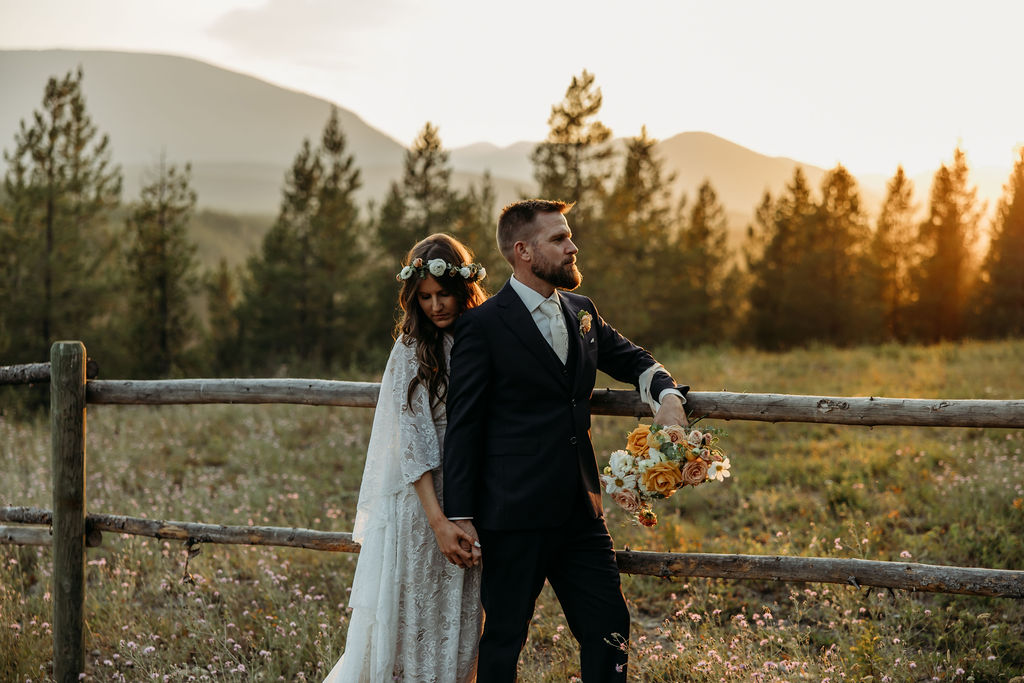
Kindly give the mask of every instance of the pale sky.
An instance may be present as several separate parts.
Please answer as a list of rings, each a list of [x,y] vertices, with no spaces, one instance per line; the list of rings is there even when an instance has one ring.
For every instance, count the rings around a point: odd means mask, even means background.
[[[190,56],[327,99],[353,112],[407,146],[427,120],[439,125],[443,144],[450,148],[484,140],[500,145],[545,138],[551,105],[561,100],[571,77],[586,69],[594,73],[605,98],[600,118],[618,136],[637,135],[643,125],[660,140],[685,131],[708,131],[766,155],[785,156],[826,168],[842,163],[856,173],[892,174],[900,162],[911,174],[935,170],[961,143],[972,165],[1010,168],[1024,137],[1024,96],[1020,31],[1024,23],[1024,3],[1013,0],[859,0],[855,2],[779,0],[569,0],[213,0],[0,0],[0,49],[57,48],[131,50]]]

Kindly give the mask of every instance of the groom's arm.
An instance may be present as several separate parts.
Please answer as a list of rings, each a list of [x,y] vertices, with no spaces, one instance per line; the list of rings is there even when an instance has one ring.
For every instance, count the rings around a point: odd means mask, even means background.
[[[621,334],[598,314],[595,305],[593,314],[596,321],[598,350],[598,368],[619,381],[627,382],[638,388],[638,384],[641,376],[659,364],[647,350],[635,344]],[[650,396],[656,398],[661,407],[657,409],[663,419],[672,419],[667,424],[685,424],[685,395],[689,390],[689,386],[679,385],[663,367],[659,367],[650,379]]]
[[[445,515],[449,518],[472,518],[476,510],[476,497],[478,490],[479,459],[483,450],[486,411],[490,382],[490,352],[481,322],[471,311],[461,317],[455,331],[455,338],[450,358],[450,375],[446,399],[447,423],[444,447],[443,472],[443,498]]]

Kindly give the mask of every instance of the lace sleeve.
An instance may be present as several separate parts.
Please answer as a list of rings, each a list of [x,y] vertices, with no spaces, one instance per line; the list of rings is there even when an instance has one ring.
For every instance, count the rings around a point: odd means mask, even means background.
[[[425,472],[440,466],[440,450],[425,392],[418,389],[413,396],[414,413],[406,403],[409,381],[415,372],[415,351],[403,343],[400,337],[392,350],[383,374],[365,461],[352,537],[361,544],[371,529],[387,526],[393,516],[388,507],[388,498],[416,480]]]
[[[427,388],[420,383],[412,393],[411,400],[407,400],[409,385],[416,373],[418,365],[414,349],[400,342],[396,346],[401,345],[401,361],[395,375],[395,390],[399,395],[401,408],[398,415],[399,429],[399,463],[403,484],[410,485],[417,481],[424,473],[439,468],[441,463],[440,447],[429,400]]]

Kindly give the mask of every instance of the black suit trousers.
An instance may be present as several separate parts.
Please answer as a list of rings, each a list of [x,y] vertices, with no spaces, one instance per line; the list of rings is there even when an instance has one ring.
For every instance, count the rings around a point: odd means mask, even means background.
[[[479,530],[483,556],[482,601],[485,617],[478,664],[478,683],[509,683],[516,680],[518,658],[527,636],[536,601],[546,578],[555,592],[573,634],[580,645],[580,662],[583,683],[626,681],[626,671],[629,616],[623,596],[611,538],[602,518],[592,519],[581,501],[573,515],[562,524],[554,528],[531,530]]]

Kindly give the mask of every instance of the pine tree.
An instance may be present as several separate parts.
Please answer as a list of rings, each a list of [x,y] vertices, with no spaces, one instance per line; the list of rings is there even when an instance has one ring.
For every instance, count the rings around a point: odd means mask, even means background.
[[[484,265],[488,272],[488,280],[491,285],[504,281],[511,273],[511,268],[498,249],[495,235],[497,216],[496,197],[490,171],[485,171],[479,184],[471,184],[465,195],[462,195],[450,230],[451,234],[468,246],[475,255],[476,261]]]
[[[337,110],[333,110],[322,136],[320,155],[325,175],[319,187],[317,211],[312,219],[312,247],[315,258],[312,289],[315,306],[315,328],[318,332],[316,351],[324,368],[332,368],[337,360],[351,361],[356,355],[363,337],[360,321],[365,309],[366,298],[358,283],[364,282],[369,271],[365,256],[370,246],[357,207],[355,194],[361,186],[360,172],[355,166],[354,157],[347,152],[347,142],[338,120]]]
[[[628,140],[622,167],[602,208],[603,237],[599,242],[591,240],[582,259],[586,291],[600,303],[602,315],[631,338],[645,346],[660,343],[670,338],[673,326],[666,314],[675,320],[680,312],[672,307],[680,296],[672,277],[680,265],[675,257],[673,238],[678,231],[672,210],[671,187],[675,176],[665,174],[662,161],[653,153],[657,141],[649,136],[644,126],[640,135]],[[631,282],[629,289],[623,289],[623,282]]]
[[[555,199],[576,203],[569,220],[575,234],[574,239],[581,248],[599,247],[604,237],[599,211],[613,174],[613,149],[610,143],[612,131],[597,119],[603,100],[600,88],[595,87],[595,77],[584,69],[580,76],[573,77],[562,102],[553,106],[548,122],[549,132],[546,140],[535,148],[531,156],[540,197],[547,199]]]
[[[125,261],[131,302],[126,311],[133,354],[135,376],[148,378],[165,377],[187,370],[190,347],[198,342],[198,323],[192,311],[191,299],[199,292],[197,246],[188,239],[188,226],[194,212],[197,196],[191,185],[191,166],[186,164],[183,172],[161,159],[154,178],[142,187],[138,203],[132,208],[126,222]]]
[[[720,343],[732,326],[732,317],[737,310],[738,275],[728,244],[728,226],[725,212],[710,181],[705,180],[699,188],[687,222],[679,238],[682,258],[678,274],[683,276],[688,284],[686,288],[688,299],[683,305],[686,321],[700,320],[698,325],[686,324],[686,330],[700,330],[699,336],[684,337],[679,341],[688,345],[697,344]]]
[[[1024,149],[1022,149],[1007,183],[1004,188],[988,252],[983,265],[984,278],[979,299],[980,304],[975,329],[987,336],[1024,336]]]
[[[6,266],[0,274],[6,279],[1,288],[11,295],[0,312],[0,328],[6,329],[9,361],[36,361],[47,356],[49,345],[57,336],[89,340],[105,311],[105,296],[109,294],[106,269],[114,251],[112,238],[105,228],[111,212],[120,199],[121,169],[111,165],[109,137],[101,135],[87,112],[82,88],[83,72],[79,69],[76,74],[47,80],[41,110],[34,112],[31,125],[21,122],[12,151],[3,153],[8,166],[4,181],[4,205],[8,217],[5,232]]]
[[[258,367],[296,361],[306,366],[328,367],[342,356],[358,353],[362,336],[355,313],[361,305],[357,291],[362,278],[367,246],[354,196],[362,181],[352,156],[348,154],[336,110],[332,111],[317,149],[306,138],[287,175],[278,218],[263,240],[260,253],[250,259],[243,287],[244,299],[238,313],[249,365]]]
[[[957,147],[952,165],[943,164],[934,176],[931,192],[928,219],[919,225],[917,241],[922,250],[922,259],[913,276],[917,300],[913,308],[913,323],[920,338],[929,342],[960,338],[964,332],[964,317],[974,273],[970,247],[975,237],[981,213],[976,197],[976,188],[969,187],[969,169],[964,152]]]
[[[207,346],[207,354],[208,362],[215,376],[223,376],[239,369],[240,363],[238,348],[240,337],[239,321],[236,309],[238,305],[238,293],[234,278],[225,259],[222,256],[215,271],[207,273],[203,283],[206,296],[208,325]]]
[[[406,209],[405,218],[409,232],[421,239],[433,233],[449,231],[453,217],[458,212],[457,197],[451,186],[450,154],[442,146],[438,128],[427,122],[415,141],[411,149],[406,153],[402,186]]]
[[[753,260],[749,265],[751,284],[748,324],[754,343],[763,348],[777,349],[790,347],[805,341],[813,325],[807,321],[800,301],[804,284],[799,276],[801,263],[806,260],[805,252],[814,246],[800,239],[809,233],[809,223],[814,220],[817,209],[811,197],[811,192],[802,169],[797,166],[792,180],[781,197],[773,203],[767,193],[758,212],[760,232],[754,232],[751,239],[755,246]]]
[[[802,223],[803,230],[795,235],[795,243],[801,246],[793,286],[790,290],[792,302],[801,312],[792,317],[790,324],[800,331],[800,341],[817,340],[837,345],[845,345],[868,338],[876,328],[875,307],[869,304],[867,271],[866,267],[869,236],[866,217],[861,207],[856,180],[842,165],[838,165],[822,179],[821,199],[811,219]]]
[[[891,339],[906,339],[908,334],[906,317],[912,294],[910,274],[916,259],[914,225],[913,183],[906,177],[903,167],[899,166],[894,176],[887,185],[887,193],[877,223],[871,248],[876,300],[881,310],[883,335]]]

